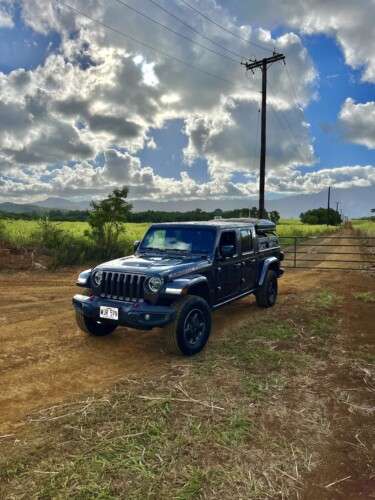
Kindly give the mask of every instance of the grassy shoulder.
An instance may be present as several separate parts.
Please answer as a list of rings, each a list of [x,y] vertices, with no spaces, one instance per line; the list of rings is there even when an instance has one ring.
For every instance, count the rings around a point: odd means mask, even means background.
[[[0,439],[0,498],[170,498],[179,499],[202,498],[291,498],[300,490],[303,476],[313,469],[318,459],[315,447],[325,440],[330,431],[324,404],[314,399],[311,376],[324,361],[338,325],[336,307],[341,299],[330,290],[307,295],[269,310],[253,310],[247,321],[212,339],[207,349],[195,359],[172,358],[169,370],[157,379],[148,380],[136,378],[122,381],[106,392],[87,395],[79,399],[32,413],[20,436]],[[323,323],[321,317],[322,307],[326,313]]]
[[[4,219],[2,220],[4,227],[4,238],[12,244],[19,247],[28,246],[33,243],[33,238],[38,229],[38,221],[34,220],[18,220]],[[85,238],[85,233],[89,228],[88,222],[75,222],[65,221],[63,222],[53,222],[58,228],[71,235],[77,238]],[[125,226],[124,236],[133,241],[141,238],[144,234],[149,226],[149,223],[126,223]]]
[[[375,220],[364,220],[356,219],[358,220],[353,220],[352,223],[353,228],[371,237],[375,237]]]
[[[38,228],[38,221],[32,220],[20,220],[3,219],[5,237],[13,244],[19,246],[27,246],[32,240],[33,235]],[[311,236],[318,235],[329,232],[333,232],[337,230],[336,226],[302,224],[300,221],[292,219],[281,219],[278,225],[278,234],[283,237],[294,236]],[[89,227],[87,222],[75,222],[65,221],[63,222],[54,222],[59,228],[77,237],[83,237],[85,232]],[[140,239],[144,234],[150,225],[149,223],[125,223],[125,233],[131,239]]]

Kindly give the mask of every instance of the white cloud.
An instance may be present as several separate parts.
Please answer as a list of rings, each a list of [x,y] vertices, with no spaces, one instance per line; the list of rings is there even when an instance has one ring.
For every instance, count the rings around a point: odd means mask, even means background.
[[[354,68],[361,69],[363,66],[363,80],[375,83],[375,26],[374,22],[375,12],[375,2],[371,0],[362,0],[358,2],[351,0],[300,0],[296,3],[296,0],[255,0],[250,3],[242,0],[232,0],[230,3],[220,0],[221,3],[245,23],[251,23],[255,18],[261,25],[273,28],[284,24],[307,34],[324,34],[335,37],[342,49],[347,64]]]
[[[41,33],[58,32],[62,40],[59,52],[48,56],[43,64],[32,70],[16,70],[7,75],[0,73],[0,121],[7,124],[0,132],[0,194],[3,198],[27,200],[46,195],[87,196],[102,196],[120,183],[129,184],[132,198],[165,199],[247,197],[257,192],[258,151],[257,132],[260,80],[259,75],[247,78],[241,67],[168,34],[115,3],[75,0],[73,5],[94,17],[155,47],[221,78],[209,76],[123,38],[48,0],[23,0],[22,18],[33,29]],[[333,29],[334,13],[324,19],[324,2],[315,1],[310,12],[302,1],[293,11],[290,0],[281,8],[281,2],[264,2],[255,2],[254,10],[241,0],[239,8],[230,13],[212,0],[207,0],[203,11],[243,37],[249,36],[271,49],[276,46],[287,53],[290,72],[298,75],[292,90],[288,74],[279,64],[269,71],[268,156],[267,160],[268,184],[271,190],[285,192],[313,191],[325,186],[331,176],[345,173],[326,168],[322,173],[300,174],[296,167],[315,162],[311,137],[301,109],[314,98],[317,73],[299,35],[289,32],[274,40],[271,35],[273,5],[285,23],[308,32],[326,32],[343,37],[348,27],[339,13],[337,20],[343,24],[343,33]],[[151,166],[142,164],[137,154],[144,147],[157,148],[149,130],[161,128],[175,117],[184,121],[188,144],[184,152],[186,164],[175,178],[163,177]],[[201,32],[241,54],[252,55],[249,45],[220,31],[201,17],[195,16],[181,4],[175,3],[173,10]],[[340,182],[351,184],[373,182],[371,167],[353,167]],[[194,181],[192,174],[196,158],[206,158],[209,169],[209,181],[205,183]],[[170,26],[171,19],[144,0],[139,0],[136,7]],[[239,14],[260,13],[259,21],[266,27],[254,30]],[[187,36],[204,43],[195,33],[186,32]],[[241,183],[234,180],[238,172],[245,178]],[[291,89],[299,104],[299,109],[290,97]],[[368,21],[353,17],[349,23]],[[345,0],[345,12],[350,10]],[[173,9],[165,0],[166,8]],[[104,162],[96,161],[99,155]]]
[[[335,188],[343,188],[375,186],[375,165],[368,165],[366,166],[347,166],[332,168],[326,168],[318,171],[302,173],[298,171],[290,171],[287,175],[280,177],[276,175],[272,175],[267,178],[267,184],[272,191],[291,193],[318,192],[331,186],[335,186]]]
[[[14,26],[13,15],[11,6],[8,0],[1,0],[0,3],[0,28],[13,28]]]
[[[207,159],[211,175],[215,178],[229,178],[234,172],[253,173],[258,171],[259,155],[259,103],[255,101],[236,99],[229,99],[222,108],[222,113],[214,116],[193,116],[188,119],[186,125],[186,132],[189,138],[189,143],[185,151],[186,158],[191,161],[199,157]],[[303,164],[308,165],[313,163],[314,159],[313,150],[309,140],[308,128],[303,126],[303,114],[294,110],[278,110],[274,105],[270,104],[268,110],[267,170],[272,172]]]
[[[375,101],[371,101],[366,103],[355,103],[353,99],[347,98],[339,114],[339,123],[345,136],[348,141],[365,146],[370,149],[375,149]]]
[[[43,64],[32,70],[15,70],[8,75],[0,74],[0,117],[7,126],[0,134],[0,148],[4,165],[13,164],[15,168],[53,168],[57,179],[58,163],[90,161],[114,146],[127,150],[133,156],[146,145],[153,146],[149,136],[149,128],[162,128],[168,119],[178,118],[185,121],[189,144],[185,154],[191,158],[204,155],[209,162],[212,184],[206,192],[221,193],[216,180],[226,171],[228,183],[235,171],[247,171],[249,162],[253,162],[256,132],[257,100],[259,96],[259,78],[247,79],[239,64],[223,64],[222,60],[199,47],[171,38],[166,46],[167,35],[162,29],[151,29],[148,23],[116,4],[106,5],[93,0],[88,3],[79,0],[74,3],[83,11],[146,42],[209,72],[221,76],[223,80],[180,65],[175,61],[138,46],[47,0],[27,0],[22,3],[22,15],[26,23],[43,34],[55,29],[62,37],[61,53],[49,55]],[[289,83],[286,73],[280,69],[273,74],[269,100],[271,106],[288,116],[296,134],[303,137],[302,144],[297,148],[291,144],[292,138],[281,140],[280,134],[272,133],[269,140],[270,168],[280,168],[301,163],[310,164],[313,156],[302,115],[291,109],[293,105],[284,95]],[[300,76],[296,89],[299,101],[306,104],[312,96],[316,74],[311,61],[298,36],[291,33],[284,35],[276,41],[264,29],[256,35],[271,48],[275,42],[290,50],[290,57]],[[208,22],[197,18],[194,22],[198,30],[207,33],[223,45],[231,35],[217,33]],[[205,148],[200,148],[191,133],[197,136],[194,126],[199,122],[205,124],[209,140]],[[193,184],[188,174],[183,173],[178,181],[182,191]],[[246,43],[230,40],[234,51],[246,52]],[[243,30],[229,17],[224,19],[230,28],[244,35]],[[172,181],[157,177],[157,189],[163,187],[167,191]],[[146,12],[150,5],[144,0],[136,7]],[[166,23],[170,21],[163,12],[153,16]],[[187,11],[180,7],[182,15],[186,17]]]
[[[157,201],[161,199],[165,201],[218,199],[240,199],[247,200],[258,193],[258,178],[256,174],[250,175],[241,182],[235,182],[228,178],[218,176],[205,183],[196,181],[186,172],[182,172],[178,179],[159,176],[150,166],[142,165],[138,157],[113,149],[109,149],[104,152],[104,161],[101,167],[86,161],[81,162],[71,166],[67,165],[52,170],[44,169],[19,172],[6,171],[6,175],[0,181],[0,193],[3,199],[29,201],[39,199],[41,195],[79,197],[101,197],[120,185],[125,184],[130,187],[130,199],[135,200],[147,199]],[[375,165],[338,167],[303,173],[289,166],[267,174],[267,184],[269,191],[288,194],[310,192],[318,192],[333,184],[337,188],[375,186]]]

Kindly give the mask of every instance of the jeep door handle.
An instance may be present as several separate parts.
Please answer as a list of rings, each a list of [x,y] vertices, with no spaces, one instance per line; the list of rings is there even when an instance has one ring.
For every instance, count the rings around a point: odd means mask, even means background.
[[[235,266],[237,268],[241,268],[242,267],[242,263],[236,263]]]

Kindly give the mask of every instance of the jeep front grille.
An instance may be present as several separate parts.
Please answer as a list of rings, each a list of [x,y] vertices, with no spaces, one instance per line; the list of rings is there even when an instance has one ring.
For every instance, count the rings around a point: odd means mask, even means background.
[[[138,274],[133,274],[103,271],[103,275],[101,284],[99,288],[100,296],[107,298],[128,301],[142,301],[144,297],[144,284],[146,276]]]

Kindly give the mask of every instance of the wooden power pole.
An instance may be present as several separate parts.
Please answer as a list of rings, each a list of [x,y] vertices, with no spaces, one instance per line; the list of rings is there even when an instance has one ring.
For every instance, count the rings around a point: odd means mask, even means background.
[[[329,225],[330,219],[330,207],[331,191],[331,186],[329,186],[328,191],[327,209],[327,225]]]
[[[266,161],[266,119],[267,97],[267,72],[269,65],[278,61],[285,60],[285,56],[283,54],[274,52],[272,56],[270,57],[259,60],[251,60],[251,62],[241,62],[242,65],[245,66],[246,70],[250,70],[254,72],[254,69],[260,68],[262,72],[262,95],[261,118],[261,138],[260,161],[259,188],[259,217],[265,217],[265,183]]]

